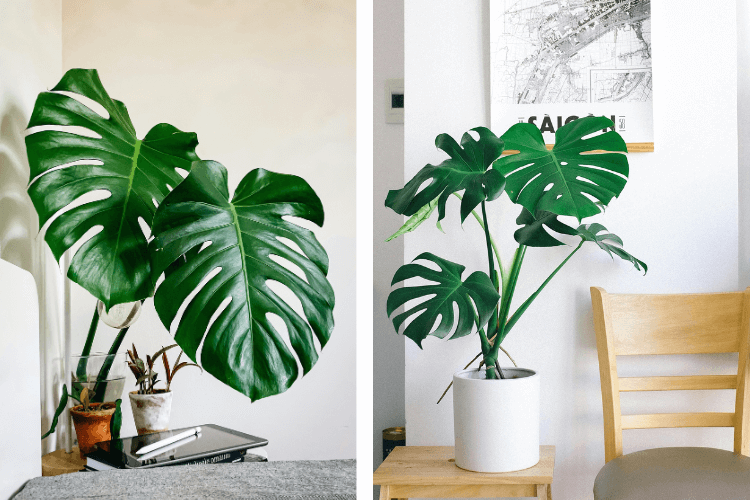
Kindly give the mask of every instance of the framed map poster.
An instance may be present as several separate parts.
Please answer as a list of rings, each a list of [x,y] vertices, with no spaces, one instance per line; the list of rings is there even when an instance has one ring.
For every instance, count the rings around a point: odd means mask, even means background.
[[[630,152],[654,151],[653,126],[650,0],[490,0],[491,105],[491,129],[505,130],[516,122],[529,122],[539,126],[547,144],[554,144],[554,132],[563,125],[580,117],[591,115],[611,117],[615,130],[624,138]]]

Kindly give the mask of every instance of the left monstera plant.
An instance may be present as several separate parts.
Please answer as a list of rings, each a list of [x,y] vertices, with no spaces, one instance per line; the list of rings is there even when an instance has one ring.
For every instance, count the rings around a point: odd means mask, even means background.
[[[283,392],[299,377],[295,354],[306,374],[319,357],[312,339],[313,333],[323,348],[333,329],[334,293],[327,279],[328,257],[312,232],[282,218],[288,216],[304,218],[323,226],[323,206],[313,189],[299,177],[255,169],[242,180],[233,200],[228,200],[226,170],[216,162],[201,162],[195,151],[198,136],[161,122],[139,140],[124,103],[110,98],[94,69],[71,69],[52,90],[39,94],[30,120],[26,142],[30,171],[28,192],[37,211],[45,239],[57,261],[77,244],[66,275],[98,299],[82,355],[88,356],[101,318],[118,329],[108,354],[117,353],[131,324],[137,319],[141,303],[155,296],[155,307],[166,328],[170,329],[183,302],[189,302],[177,326],[175,340],[189,357],[221,381],[255,400]],[[112,365],[111,356],[90,376],[83,358],[73,373],[74,380],[86,377],[95,381],[93,401],[106,396],[105,381]],[[274,280],[292,292],[302,304],[302,316],[265,283]],[[78,398],[82,385],[74,383],[69,393],[65,386],[52,426],[43,438],[53,432],[60,413],[64,410],[68,395]],[[278,315],[285,323],[291,350],[266,316]],[[295,266],[303,270],[304,279],[287,269]]]

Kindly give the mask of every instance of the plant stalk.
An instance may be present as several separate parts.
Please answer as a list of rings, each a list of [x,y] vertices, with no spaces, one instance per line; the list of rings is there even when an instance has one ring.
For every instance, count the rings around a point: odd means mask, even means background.
[[[584,241],[582,240],[578,245],[556,268],[546,279],[534,293],[521,305],[507,322],[502,335],[501,342],[505,338],[517,321],[546,286],[557,273],[583,245]]]
[[[499,251],[494,239],[488,229],[487,232],[489,235],[492,248],[498,265],[498,269],[501,277],[501,281],[504,283],[505,279],[504,275],[505,271],[502,265],[502,262]],[[480,217],[475,210],[472,210],[472,214],[484,232],[485,226]],[[456,193],[452,194],[458,198],[458,199],[462,199],[462,196]]]
[[[492,351],[496,360],[499,349],[501,343],[505,337],[506,323],[511,303],[514,293],[520,271],[527,247],[520,244],[515,253],[513,263],[511,269],[507,287],[503,290],[503,294],[501,301],[500,310],[497,321],[497,335],[492,347]]]
[[[90,354],[96,332],[98,328],[99,318],[98,307],[95,305],[94,315],[93,315],[87,337],[79,361],[77,369],[77,376],[79,380],[86,376],[86,368],[87,360],[83,358]]]
[[[106,357],[97,376],[96,383],[94,389],[95,394],[103,400],[104,393],[100,393],[101,385],[102,384],[106,385],[105,381],[107,378],[113,362],[113,357],[109,356],[116,354],[120,347],[129,328],[129,326],[120,330],[114,340],[109,350],[107,359]]]

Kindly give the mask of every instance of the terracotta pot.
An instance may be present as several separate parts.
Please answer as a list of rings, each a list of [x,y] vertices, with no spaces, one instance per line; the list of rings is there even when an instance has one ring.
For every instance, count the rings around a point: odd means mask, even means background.
[[[153,394],[138,394],[136,390],[129,393],[132,411],[137,431],[139,435],[165,431],[169,429],[169,420],[171,411],[172,393],[160,391]]]
[[[86,454],[94,450],[96,443],[111,440],[110,424],[116,408],[115,403],[92,403],[88,412],[83,412],[83,405],[77,405],[69,410],[73,419],[79,446],[81,459]]]

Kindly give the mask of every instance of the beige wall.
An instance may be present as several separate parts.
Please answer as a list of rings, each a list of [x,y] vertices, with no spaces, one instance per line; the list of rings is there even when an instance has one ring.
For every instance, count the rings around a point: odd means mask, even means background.
[[[313,370],[286,393],[250,404],[250,400],[197,370],[183,370],[175,380],[172,428],[212,422],[268,438],[271,459],[353,458],[355,454],[355,285],[355,0],[302,1],[176,1],[172,0],[99,2],[63,0],[63,70],[75,67],[97,68],[109,95],[125,103],[140,138],[158,122],[167,122],[183,130],[197,132],[200,143],[197,150],[200,158],[217,160],[227,166],[232,191],[247,172],[257,167],[303,176],[321,197],[326,211],[325,227],[316,233],[330,255],[331,267],[329,278],[336,292],[335,331]],[[128,334],[125,343],[135,342],[141,352],[154,351],[171,340],[148,300],[144,313]],[[73,309],[73,352],[80,351],[95,302],[89,294],[74,285]],[[112,338],[103,327],[94,348],[106,349]],[[125,401],[124,433],[134,432],[129,403]]]
[[[0,459],[0,498],[6,498],[28,479],[41,474],[40,454],[50,447],[58,436],[49,438],[43,449],[39,437],[43,426],[48,426],[55,405],[45,403],[57,399],[61,370],[52,361],[61,354],[60,333],[55,298],[61,279],[56,271],[49,251],[41,240],[37,240],[37,216],[26,192],[29,170],[23,137],[37,94],[61,76],[61,0],[0,0],[0,258],[32,273],[37,285],[39,304],[39,322],[33,317],[13,318],[12,311],[23,311],[32,316],[36,314],[33,287],[21,272],[3,263],[0,281],[5,293],[0,308],[0,362],[0,392],[13,395],[13,404],[6,404],[0,415],[0,442],[5,448],[16,450],[5,459]],[[40,418],[40,389],[42,394],[41,423]]]

